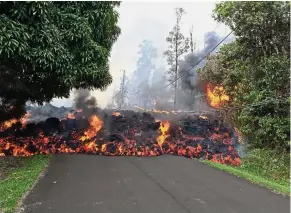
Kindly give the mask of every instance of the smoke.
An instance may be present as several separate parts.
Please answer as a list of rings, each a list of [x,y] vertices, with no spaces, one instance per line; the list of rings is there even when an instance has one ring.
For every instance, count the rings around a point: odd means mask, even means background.
[[[82,109],[83,113],[90,115],[94,113],[96,113],[100,111],[100,107],[99,109],[98,106],[96,98],[93,96],[91,96],[90,91],[86,89],[80,89],[74,91],[74,103],[73,107],[76,109]]]
[[[48,118],[52,117],[56,117],[61,119],[67,117],[68,113],[72,111],[72,108],[64,107],[57,107],[52,105],[48,103],[45,104],[41,106],[26,106],[27,112],[28,110],[29,116],[28,121],[31,122],[37,122],[46,120]]]
[[[181,78],[182,89],[187,90],[197,90],[202,93],[205,92],[204,89],[204,83],[199,77],[197,73],[197,68],[202,68],[205,64],[206,59],[203,59],[207,53],[213,49],[220,41],[221,39],[218,35],[218,34],[214,32],[215,33],[206,33],[205,36],[204,40],[205,40],[203,49],[194,53],[192,53],[186,56],[184,61],[180,62],[179,71],[179,75],[184,77]],[[218,46],[214,51],[214,52],[218,51]],[[202,60],[201,62],[199,61]]]
[[[180,83],[181,94],[178,96],[181,107],[193,108],[193,104],[195,107],[195,103],[199,102],[202,94],[205,94],[206,82],[199,77],[197,73],[197,69],[204,67],[206,60],[205,55],[209,53],[213,49],[212,54],[217,52],[221,45],[215,48],[218,45],[222,38],[215,32],[207,32],[204,37],[204,49],[191,53],[186,56],[184,60],[180,62],[178,73],[179,73],[179,76],[182,76],[179,83]],[[193,98],[193,95],[200,96],[197,98]],[[230,39],[224,42],[225,43],[230,41]],[[204,108],[208,105],[204,104]]]

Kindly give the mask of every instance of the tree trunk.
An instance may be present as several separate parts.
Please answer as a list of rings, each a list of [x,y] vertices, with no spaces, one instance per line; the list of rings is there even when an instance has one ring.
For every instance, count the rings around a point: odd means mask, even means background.
[[[174,102],[174,110],[176,110],[176,105],[177,89],[177,82],[178,78],[177,80],[178,68],[178,30],[176,31],[175,42],[175,87]],[[177,28],[178,26],[178,19],[177,21]]]

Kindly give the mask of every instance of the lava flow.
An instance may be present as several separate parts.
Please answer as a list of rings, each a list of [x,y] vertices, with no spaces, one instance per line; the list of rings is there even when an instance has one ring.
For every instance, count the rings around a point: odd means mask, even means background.
[[[36,123],[27,123],[23,124],[24,119],[2,124],[0,134],[0,156],[29,156],[39,154],[77,153],[113,156],[158,156],[164,154],[169,154],[182,156],[190,158],[206,159],[217,162],[234,165],[240,165],[241,161],[236,149],[235,131],[227,128],[223,126],[216,120],[207,116],[186,116],[171,120],[171,115],[161,121],[156,120],[151,113],[140,113],[132,111],[124,111],[109,113],[103,112],[86,118],[80,110],[68,115],[66,119],[49,118],[45,121]]]

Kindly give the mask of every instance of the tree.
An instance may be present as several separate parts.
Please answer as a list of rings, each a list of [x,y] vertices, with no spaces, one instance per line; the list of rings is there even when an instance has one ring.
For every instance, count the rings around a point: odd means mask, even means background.
[[[112,78],[109,72],[108,60],[112,46],[120,34],[120,29],[117,25],[118,17],[115,7],[119,6],[120,2],[0,2],[0,116],[2,121],[14,116],[18,117],[24,112],[23,107],[27,101],[41,104],[55,97],[68,97],[72,88],[100,89],[104,89],[112,82]]]
[[[131,104],[135,104],[144,107],[149,107],[148,105],[151,99],[149,91],[150,77],[153,72],[154,74],[155,68],[155,62],[157,55],[157,51],[155,47],[153,46],[153,42],[148,40],[144,40],[139,46],[140,49],[138,53],[139,53],[139,58],[137,62],[136,70],[134,71],[132,79],[130,85],[130,102]]]
[[[124,76],[122,76],[120,85],[118,89],[115,89],[107,107],[109,108],[113,108],[118,109],[116,108],[127,109],[128,107],[128,88],[129,82],[128,78],[124,73]]]
[[[260,148],[265,147],[271,148],[281,152],[289,150],[290,132],[289,126],[290,124],[289,116],[290,97],[289,72],[290,64],[290,30],[290,2],[223,2],[216,5],[214,12],[215,19],[228,25],[234,32],[237,37],[235,41],[223,46],[217,55],[209,57],[204,68],[199,71],[200,76],[204,79],[216,85],[223,85],[230,98],[228,106],[238,109],[233,115],[233,121],[250,139],[252,146]]]
[[[164,52],[165,57],[166,55],[167,62],[170,67],[168,73],[170,74],[170,78],[169,81],[174,83],[174,87],[175,91],[174,96],[174,110],[176,107],[176,99],[177,93],[178,79],[178,75],[177,77],[178,71],[179,61],[182,55],[188,51],[189,47],[189,41],[187,37],[186,39],[182,33],[181,34],[180,24],[183,14],[185,14],[185,10],[182,8],[177,8],[175,9],[176,17],[176,22],[173,28],[169,33],[168,38],[167,36],[166,40],[169,44],[168,48],[169,49]]]

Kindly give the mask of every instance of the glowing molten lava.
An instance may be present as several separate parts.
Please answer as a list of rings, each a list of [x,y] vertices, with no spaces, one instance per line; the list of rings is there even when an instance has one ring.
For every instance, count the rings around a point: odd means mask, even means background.
[[[16,122],[20,122],[22,125],[23,128],[26,124],[28,119],[29,119],[30,115],[29,113],[26,113],[24,116],[19,119],[14,119],[16,118],[11,119],[0,124],[0,131],[3,131],[11,127],[13,126],[11,125],[18,123]]]
[[[216,162],[234,165],[240,165],[241,161],[232,141],[232,130],[219,126],[211,116],[202,116],[181,117],[179,121],[158,120],[148,114],[132,112],[122,112],[122,116],[118,117],[121,113],[113,113],[113,116],[104,116],[102,121],[97,115],[92,115],[87,121],[82,117],[85,115],[74,113],[75,117],[70,116],[57,122],[53,119],[49,118],[44,123],[40,122],[33,125],[27,125],[21,128],[17,125],[13,125],[16,121],[8,121],[0,126],[9,129],[0,132],[0,156],[29,156],[39,154],[77,153],[92,154],[111,156],[156,156],[167,154],[182,156],[192,158],[206,159]]]
[[[17,119],[10,119],[10,120],[3,122],[0,127],[0,131],[3,131],[11,127],[12,125],[17,123]]]
[[[89,122],[90,126],[88,130],[84,132],[84,134],[86,137],[86,139],[89,139],[95,136],[102,127],[103,126],[103,122],[95,115],[92,115],[89,120]]]
[[[228,101],[229,101],[229,96],[225,94],[224,93],[224,88],[221,86],[213,86],[213,85],[209,83],[206,87],[206,91],[207,99],[210,105],[215,108],[220,108],[222,105],[224,103]]]

